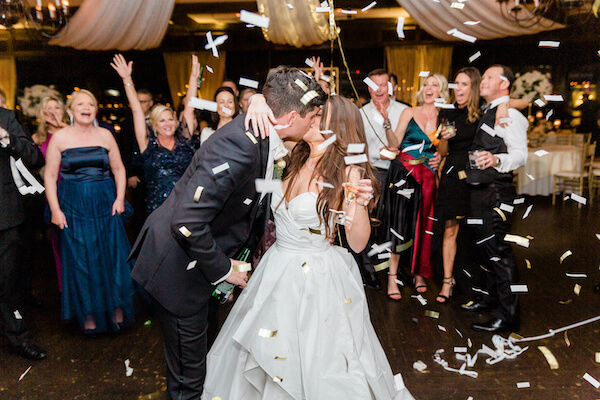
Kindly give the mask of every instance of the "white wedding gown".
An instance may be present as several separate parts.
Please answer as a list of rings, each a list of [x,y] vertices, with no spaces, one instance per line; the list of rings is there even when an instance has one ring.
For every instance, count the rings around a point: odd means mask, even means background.
[[[274,211],[277,239],[275,243],[265,254],[230,313],[207,357],[207,373],[202,400],[212,400],[215,396],[225,400],[281,399],[312,400],[414,399],[404,386],[400,373],[394,378],[386,357],[371,323],[362,281],[357,264],[346,249],[331,246],[319,221],[316,209],[317,194],[306,192],[291,200],[286,206],[285,201]],[[272,208],[277,207],[283,197],[280,193],[273,193]],[[305,228],[313,228],[312,234]]]

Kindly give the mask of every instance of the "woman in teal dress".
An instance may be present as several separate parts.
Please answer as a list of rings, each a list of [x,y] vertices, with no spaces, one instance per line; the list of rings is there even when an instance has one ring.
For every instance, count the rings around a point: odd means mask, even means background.
[[[127,262],[130,247],[121,216],[125,210],[125,171],[116,142],[108,130],[94,126],[97,110],[97,102],[93,94],[86,90],[73,92],[67,104],[67,111],[72,119],[72,125],[53,134],[46,153],[45,188],[51,215],[51,222],[61,229],[61,254],[63,269],[63,288],[61,296],[61,318],[65,321],[76,317],[84,332],[89,336],[108,331],[117,331],[133,321],[132,281],[130,277],[131,264]],[[57,187],[59,169],[61,180]]]
[[[397,143],[390,143],[390,147],[399,144],[399,154],[391,163],[383,188],[383,199],[379,202],[385,205],[382,228],[384,240],[393,242],[388,277],[388,296],[393,300],[399,300],[401,295],[397,282],[397,273],[401,253],[409,254],[411,270],[415,277],[415,285],[417,292],[424,293],[427,289],[424,278],[433,278],[433,268],[430,259],[432,247],[434,214],[433,210],[436,193],[436,183],[435,176],[428,162],[435,152],[435,137],[437,129],[438,110],[435,104],[435,99],[442,98],[447,102],[449,98],[447,79],[439,74],[430,74],[422,83],[416,98],[419,106],[403,110],[395,134]]]

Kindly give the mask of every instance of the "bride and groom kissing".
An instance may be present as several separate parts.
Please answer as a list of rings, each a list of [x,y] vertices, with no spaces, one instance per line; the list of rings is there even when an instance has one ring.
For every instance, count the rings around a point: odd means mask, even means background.
[[[268,125],[269,137],[259,137],[245,128],[244,115],[239,116],[212,135],[196,153],[190,165],[163,205],[150,215],[133,247],[132,256],[137,258],[132,276],[152,297],[160,323],[167,369],[168,396],[173,399],[293,399],[310,398],[403,399],[412,397],[394,377],[371,324],[361,279],[356,264],[347,250],[329,244],[328,234],[333,230],[332,210],[342,210],[353,217],[352,223],[344,227],[349,245],[358,252],[365,247],[370,233],[369,210],[373,208],[371,179],[361,179],[355,199],[349,202],[344,199],[342,184],[346,179],[344,160],[347,144],[365,141],[359,110],[348,100],[335,95],[328,99],[316,81],[294,68],[280,66],[269,73],[262,92],[267,104],[272,111],[275,127]],[[244,288],[207,357],[208,301],[216,285],[224,281]],[[263,257],[247,287],[248,276],[234,257],[244,249],[253,251],[261,236],[269,207],[273,209],[278,240]],[[281,140],[299,142],[292,151],[281,189],[267,196],[256,191],[255,179],[272,179],[274,160],[286,152]],[[337,140],[323,150],[324,137],[320,130],[336,132]],[[365,165],[367,178],[372,177],[369,166]]]

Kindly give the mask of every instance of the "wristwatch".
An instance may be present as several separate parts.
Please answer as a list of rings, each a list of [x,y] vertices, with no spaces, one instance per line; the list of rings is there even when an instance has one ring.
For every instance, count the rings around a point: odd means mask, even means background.
[[[386,119],[383,124],[383,128],[386,130],[391,129],[391,121],[388,119]]]
[[[495,156],[494,156],[496,159],[496,167],[500,167],[501,165],[501,159],[499,157]]]

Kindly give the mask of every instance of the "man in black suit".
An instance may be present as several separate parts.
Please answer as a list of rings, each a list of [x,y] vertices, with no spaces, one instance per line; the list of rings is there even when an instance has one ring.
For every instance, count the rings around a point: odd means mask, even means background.
[[[235,268],[242,263],[233,259],[244,249],[254,250],[252,243],[257,243],[263,233],[257,214],[259,210],[268,210],[268,203],[255,188],[256,178],[272,177],[273,162],[277,153],[285,152],[281,139],[299,141],[308,129],[313,118],[327,97],[315,81],[294,68],[278,67],[269,73],[263,92],[268,105],[273,111],[277,124],[268,139],[257,138],[244,128],[244,115],[239,116],[212,135],[195,155],[190,165],[165,202],[149,216],[133,248],[132,255],[138,258],[132,273],[133,278],[147,290],[154,300],[161,325],[164,352],[167,363],[167,381],[169,395],[174,399],[197,399],[202,393],[206,367],[207,303],[216,285],[224,280],[245,288],[248,274]]]
[[[17,308],[18,268],[20,268],[20,230],[25,218],[23,207],[22,196],[13,179],[10,157],[17,161],[21,159],[27,167],[34,169],[41,168],[44,164],[44,159],[42,153],[29,137],[25,135],[13,112],[0,107],[0,314],[4,322],[4,329],[9,342],[9,350],[19,355],[34,360],[38,360],[47,356],[43,350],[27,342],[27,332],[22,311]]]

